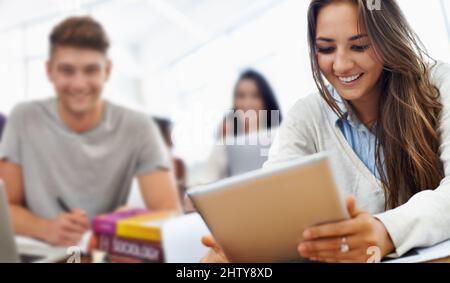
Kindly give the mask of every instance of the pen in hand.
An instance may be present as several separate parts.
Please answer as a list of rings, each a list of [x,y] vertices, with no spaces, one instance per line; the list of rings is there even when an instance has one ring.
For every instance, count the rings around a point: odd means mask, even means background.
[[[63,211],[67,213],[71,213],[72,211],[69,207],[62,199],[63,198],[58,197],[57,200],[58,204]]]
[[[64,212],[68,213],[72,213],[81,214],[85,216],[86,216],[86,214],[83,210],[79,209],[71,209],[62,198],[58,197],[57,200],[57,202],[59,206]]]
[[[66,204],[62,198],[58,197],[57,200],[57,202],[60,208],[66,213],[72,214],[76,214],[83,217],[84,219],[85,217],[88,222],[87,217],[86,213],[83,210],[79,209],[72,209]],[[87,223],[87,227],[89,226]]]
[[[66,213],[74,214],[78,215],[77,217],[81,219],[85,219],[85,221],[80,222],[76,223],[85,229],[86,229],[84,233],[79,237],[81,237],[78,243],[77,242],[77,246],[82,247],[84,255],[88,249],[88,247],[92,233],[88,230],[89,226],[86,214],[83,210],[79,209],[72,209],[66,204],[62,198],[58,197],[57,202],[60,208]]]

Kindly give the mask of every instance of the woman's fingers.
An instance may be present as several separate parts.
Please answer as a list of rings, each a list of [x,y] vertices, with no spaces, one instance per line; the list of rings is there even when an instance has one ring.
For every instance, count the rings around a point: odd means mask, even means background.
[[[342,240],[344,238],[332,238],[328,239],[323,239],[314,241],[304,242],[299,245],[298,250],[301,256],[305,257],[309,257],[320,252],[328,251],[329,252],[340,252],[341,248]],[[357,237],[346,237],[346,242],[348,246],[352,249],[357,249],[360,245]]]
[[[321,225],[309,228],[304,231],[303,237],[306,241],[311,240],[322,238],[329,238],[346,236],[358,233],[364,228],[363,221],[358,217],[365,213],[365,212],[361,210],[356,207],[356,201],[354,196],[350,196],[346,199],[348,212],[351,217],[351,219],[338,222]]]
[[[206,256],[201,259],[201,263],[229,263],[229,262],[223,254],[219,253],[218,253],[214,250],[211,249],[207,254]]]
[[[205,246],[210,248],[215,252],[222,255],[223,253],[222,249],[219,246],[215,240],[212,236],[205,236],[202,238],[202,242]]]
[[[347,210],[350,216],[351,217],[352,217],[353,219],[356,208],[356,201],[353,195],[352,195],[348,197],[347,198],[346,200]]]
[[[353,218],[357,217],[360,214],[364,212],[358,208],[357,206],[355,197],[352,195],[351,195],[347,197],[346,202],[348,212],[350,217]]]
[[[303,237],[305,241],[309,241],[318,239],[323,238],[328,238],[341,237],[355,234],[361,230],[361,224],[362,224],[360,219],[351,219],[349,220],[343,221],[335,223],[326,224],[314,227],[309,228],[303,232]]]
[[[207,246],[205,247],[213,248],[217,248],[218,246],[213,237],[211,236],[203,236],[201,240],[203,245]]]
[[[220,247],[219,247],[217,243],[212,236],[206,236],[202,237],[202,244],[211,249],[208,253],[201,261],[203,263],[227,263],[228,261],[226,257]]]

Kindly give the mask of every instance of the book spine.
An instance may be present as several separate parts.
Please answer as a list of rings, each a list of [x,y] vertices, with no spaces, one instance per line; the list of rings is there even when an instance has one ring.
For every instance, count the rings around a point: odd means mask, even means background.
[[[97,235],[98,241],[98,249],[115,255],[133,258],[142,260],[146,262],[163,263],[164,261],[164,254],[162,249],[162,245],[159,243],[143,241],[137,241],[113,236],[109,235],[101,234]]]

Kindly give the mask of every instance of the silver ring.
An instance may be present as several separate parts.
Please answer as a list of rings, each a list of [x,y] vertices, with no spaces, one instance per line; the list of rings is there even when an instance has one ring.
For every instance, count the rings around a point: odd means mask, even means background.
[[[348,253],[350,250],[350,248],[347,242],[347,238],[345,237],[343,237],[341,243],[340,248],[340,252],[343,253]]]

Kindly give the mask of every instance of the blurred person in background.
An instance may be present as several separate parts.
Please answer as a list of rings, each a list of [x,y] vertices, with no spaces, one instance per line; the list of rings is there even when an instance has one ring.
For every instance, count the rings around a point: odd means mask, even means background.
[[[55,245],[71,246],[77,243],[89,228],[89,221],[97,215],[114,211],[126,202],[133,178],[137,177],[146,206],[152,210],[181,210],[174,177],[170,170],[171,159],[156,125],[148,116],[114,104],[102,99],[103,89],[111,74],[112,64],[107,54],[110,44],[106,33],[101,25],[90,17],[73,17],[65,20],[54,28],[50,36],[50,57],[47,63],[47,74],[56,91],[56,97],[43,100],[23,103],[15,107],[9,118],[0,148],[0,157],[3,161],[0,168],[1,178],[5,181],[14,228],[17,234],[33,237]]]
[[[0,114],[0,143],[3,135],[3,133],[7,120],[6,116],[1,113]]]
[[[177,183],[180,198],[181,202],[186,210],[191,210],[190,203],[188,207],[186,203],[187,202],[186,195],[186,165],[182,159],[172,155],[172,162],[175,176]],[[172,136],[173,123],[168,119],[157,117],[153,118],[161,133],[165,143],[169,151],[172,152],[174,146]]]
[[[200,183],[211,183],[229,177],[234,176],[261,168],[268,156],[268,150],[270,147],[278,126],[281,122],[282,118],[280,108],[274,93],[266,78],[255,70],[247,70],[241,74],[234,88],[233,101],[233,110],[225,116],[219,131],[218,143],[214,146],[202,175],[200,179]]]

